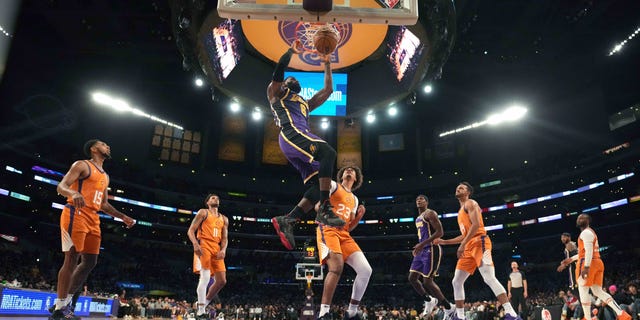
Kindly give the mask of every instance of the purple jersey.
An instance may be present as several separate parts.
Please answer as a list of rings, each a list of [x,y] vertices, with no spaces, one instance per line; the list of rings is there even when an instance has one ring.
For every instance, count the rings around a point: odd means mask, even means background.
[[[432,233],[429,222],[428,221],[424,219],[424,214],[421,214],[420,216],[416,218],[415,223],[417,231],[418,237],[418,241],[421,242],[426,239],[430,237]],[[430,243],[427,247],[431,246],[431,244]]]
[[[415,272],[427,278],[438,276],[438,272],[441,256],[441,249],[439,245],[434,246],[428,243],[420,253],[414,256],[410,267],[410,272]],[[431,236],[432,232],[429,222],[424,218],[424,214],[422,214],[416,219],[415,223],[420,243]]]
[[[271,108],[275,123],[279,127],[283,129],[293,127],[296,131],[305,132],[311,131],[308,124],[309,112],[309,107],[307,101],[301,96],[293,92],[287,88],[284,95],[275,103],[271,105]]]

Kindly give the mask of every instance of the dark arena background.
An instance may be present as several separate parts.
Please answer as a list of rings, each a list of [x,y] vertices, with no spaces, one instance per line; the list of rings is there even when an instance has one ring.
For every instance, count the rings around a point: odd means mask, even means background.
[[[112,158],[103,166],[110,176],[109,203],[138,221],[132,229],[101,213],[102,242],[97,266],[90,274],[75,313],[80,317],[193,318],[198,277],[192,273],[193,249],[186,232],[208,193],[220,195],[220,212],[228,217],[227,284],[220,292],[215,317],[229,319],[298,319],[305,302],[306,281],[296,280],[296,263],[318,263],[313,215],[295,226],[297,248],[285,251],[271,224],[272,217],[288,213],[306,190],[299,175],[283,156],[265,92],[278,59],[295,38],[307,40],[314,23],[244,20],[223,19],[216,10],[216,1],[194,0],[155,1],[59,0],[34,1],[2,0],[0,22],[0,317],[47,317],[56,295],[57,275],[63,261],[59,221],[65,201],[55,188],[74,161],[84,159],[82,145],[93,137],[110,144]],[[560,320],[570,274],[555,270],[564,257],[560,234],[568,232],[577,240],[576,218],[583,212],[591,215],[605,266],[604,286],[637,320],[640,301],[635,287],[640,283],[640,3],[636,0],[529,1],[419,0],[416,25],[334,23],[342,36],[332,60],[336,89],[326,105],[310,116],[312,131],[327,141],[338,153],[336,168],[352,164],[362,168],[365,183],[357,192],[367,211],[352,235],[374,269],[359,309],[363,319],[417,319],[422,311],[424,299],[415,293],[407,279],[416,233],[416,195],[427,194],[430,207],[440,215],[446,239],[459,235],[455,188],[461,180],[472,183],[492,245],[497,279],[506,287],[512,261],[518,262],[528,281],[525,318]],[[466,281],[467,318],[476,320],[495,319],[505,316],[494,295],[478,274]],[[322,68],[316,55],[308,52],[292,59],[291,69],[310,95],[322,87]],[[356,273],[345,267],[330,308],[334,319],[344,317]],[[457,246],[445,246],[436,282],[450,301]],[[312,281],[313,303],[319,308],[323,283]],[[616,317],[596,302],[597,318],[611,320]],[[379,10],[398,1],[370,1]],[[333,0],[334,6],[362,1]],[[430,317],[441,320],[444,314],[437,309]]]

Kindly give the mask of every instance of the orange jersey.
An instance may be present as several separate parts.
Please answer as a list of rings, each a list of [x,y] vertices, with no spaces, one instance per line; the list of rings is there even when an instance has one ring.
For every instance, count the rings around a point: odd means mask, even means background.
[[[207,215],[198,228],[196,232],[196,238],[200,241],[201,245],[203,241],[208,242],[206,243],[220,244],[222,237],[222,233],[224,226],[224,220],[223,215],[219,213],[217,216],[213,214],[207,209]]]
[[[351,222],[355,217],[356,211],[358,204],[358,198],[351,192],[346,190],[342,185],[332,181],[332,186],[331,191],[330,202],[336,215],[346,222],[344,226],[336,229],[341,229],[347,231],[349,230],[349,226]],[[326,229],[329,226],[325,226]]]
[[[589,231],[592,232],[594,237],[593,244],[593,251],[592,260],[595,259],[600,259],[599,246],[598,239],[596,234],[594,230],[590,228],[587,228],[581,232]],[[581,236],[578,239],[578,260],[581,261],[585,258],[586,252],[585,253],[584,241]]]
[[[469,215],[464,209],[464,207],[461,207],[458,213],[457,219],[462,236],[466,236],[468,231],[471,227],[472,223]],[[486,232],[484,226],[483,218],[481,212],[478,212],[478,220],[479,227],[476,233],[472,238],[477,238],[482,236],[486,236]],[[473,241],[469,241],[470,244]]]
[[[89,214],[88,218],[92,224],[99,224],[99,217],[97,213],[101,208],[101,204],[104,199],[105,194],[104,194],[109,182],[109,178],[107,173],[99,168],[91,161],[84,160],[83,162],[88,166],[89,174],[86,178],[81,178],[74,182],[69,188],[76,191],[82,195],[85,201],[85,207],[81,208],[80,211]],[[73,206],[73,199],[70,197],[66,199],[69,205]]]

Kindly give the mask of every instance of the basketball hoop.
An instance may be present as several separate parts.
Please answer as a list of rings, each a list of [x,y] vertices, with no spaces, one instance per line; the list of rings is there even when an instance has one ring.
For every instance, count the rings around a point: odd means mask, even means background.
[[[311,286],[312,281],[313,277],[313,273],[309,273],[305,274],[305,276],[307,284],[307,288],[310,288]]]

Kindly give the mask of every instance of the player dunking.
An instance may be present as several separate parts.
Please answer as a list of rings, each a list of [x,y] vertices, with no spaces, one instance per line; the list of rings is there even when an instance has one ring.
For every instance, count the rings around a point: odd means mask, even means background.
[[[358,223],[366,211],[364,205],[358,203],[358,199],[352,192],[361,186],[364,177],[358,167],[350,166],[341,168],[338,172],[336,182],[331,181],[331,193],[330,200],[338,215],[346,224],[342,227],[333,227],[321,224],[317,228],[317,240],[320,262],[327,265],[329,271],[325,277],[320,310],[317,319],[330,319],[329,311],[331,302],[345,262],[351,266],[356,273],[356,277],[353,283],[351,299],[344,319],[356,319],[359,304],[366,289],[372,272],[372,268],[359,247],[349,233],[358,225]]]
[[[492,244],[485,231],[481,210],[477,202],[469,197],[473,194],[473,187],[467,182],[461,182],[456,189],[455,195],[460,204],[457,220],[461,231],[461,235],[451,239],[436,239],[433,244],[459,244],[457,251],[458,260],[452,282],[456,307],[454,319],[465,319],[464,307],[465,297],[464,284],[467,278],[478,269],[482,276],[504,308],[506,320],[520,319],[511,304],[504,288],[495,277],[495,269],[491,255]]]
[[[590,228],[591,218],[588,214],[580,214],[577,219],[577,225],[581,231],[578,240],[578,253],[575,255],[562,261],[562,265],[567,266],[577,260],[576,270],[575,271],[580,300],[585,317],[591,314],[591,298],[590,291],[608,306],[616,313],[617,319],[624,320],[630,320],[631,316],[618,305],[608,293],[603,290],[604,265],[600,257],[598,238],[594,230]]]
[[[74,162],[57,187],[57,192],[67,198],[67,202],[61,214],[60,221],[62,248],[64,255],[64,262],[58,273],[57,294],[55,301],[55,306],[50,319],[76,319],[73,313],[75,305],[70,294],[77,296],[91,271],[95,267],[100,250],[101,238],[100,220],[98,210],[121,220],[129,228],[136,224],[133,219],[114,208],[108,201],[108,195],[109,177],[103,168],[104,160],[111,158],[110,148],[105,142],[95,139],[86,142],[84,146],[84,154],[91,159]]]
[[[267,89],[268,98],[276,125],[281,128],[279,136],[279,146],[288,160],[300,173],[307,189],[301,201],[285,216],[279,216],[272,218],[273,225],[283,244],[287,249],[292,250],[295,246],[292,224],[299,219],[306,213],[314,209],[315,204],[320,200],[320,207],[316,216],[316,221],[322,224],[339,227],[344,225],[344,221],[335,214],[329,200],[329,193],[331,185],[331,178],[336,157],[336,152],[329,144],[310,132],[308,120],[310,112],[325,102],[333,91],[330,56],[326,55],[321,56],[324,63],[324,87],[307,101],[299,95],[301,88],[300,83],[293,77],[284,78],[284,70],[288,65],[293,54],[298,54],[302,52],[302,43],[297,39],[291,47],[280,59],[274,71],[272,80]]]
[[[418,242],[413,248],[413,259],[410,267],[408,279],[409,282],[420,296],[425,298],[424,309],[421,316],[423,317],[429,314],[437,304],[444,307],[445,311],[445,318],[455,310],[454,306],[445,298],[434,279],[438,275],[438,271],[441,259],[441,246],[432,244],[433,240],[442,237],[443,233],[442,225],[435,211],[428,208],[428,198],[424,195],[418,195],[416,198],[416,204],[419,214],[415,222],[418,235]]]
[[[218,196],[214,194],[209,194],[205,200],[206,209],[200,209],[190,225],[187,233],[189,238],[192,243],[194,252],[194,273],[199,273],[199,280],[197,288],[198,303],[196,317],[198,319],[208,319],[209,317],[206,313],[206,307],[226,284],[226,269],[224,260],[228,243],[228,218],[218,211],[220,200]],[[212,273],[215,281],[209,288],[207,293],[207,289]]]

